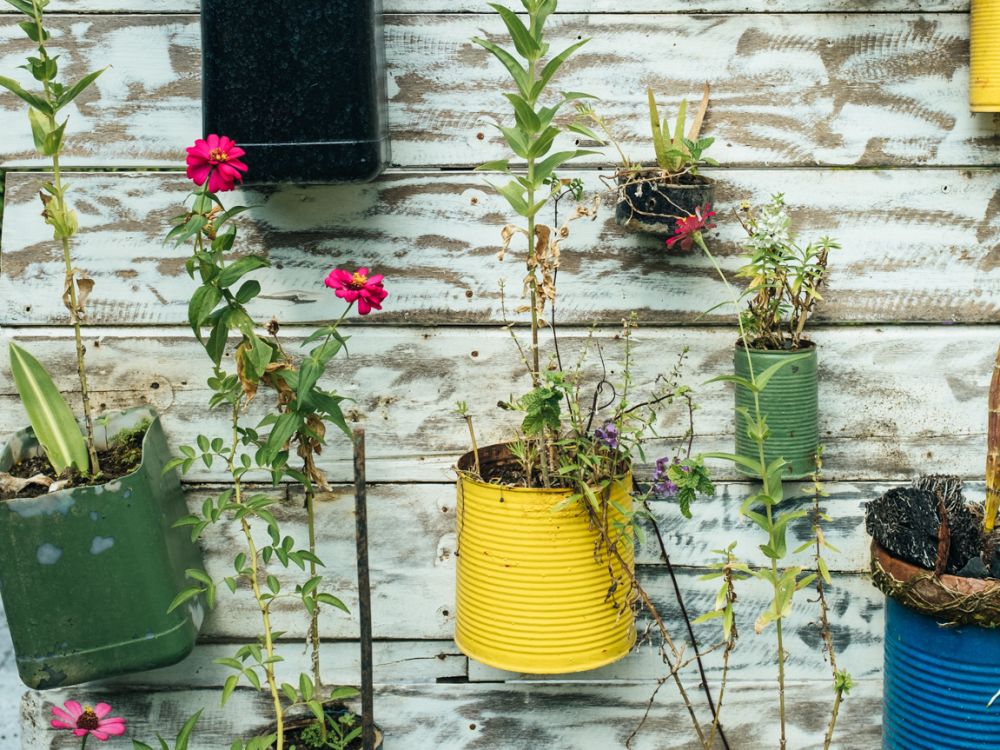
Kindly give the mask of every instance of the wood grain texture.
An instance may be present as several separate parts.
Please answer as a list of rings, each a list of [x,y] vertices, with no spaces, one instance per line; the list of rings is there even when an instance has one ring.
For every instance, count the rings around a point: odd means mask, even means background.
[[[572,683],[560,685],[527,684],[383,686],[376,691],[376,721],[386,732],[386,747],[420,750],[521,750],[532,748],[551,750],[612,750],[620,747],[643,716],[651,691],[650,684],[609,683],[585,685]],[[216,750],[226,746],[237,733],[248,735],[266,724],[267,706],[261,697],[239,689],[225,709],[219,709],[215,691],[196,690],[161,693],[126,692],[110,694],[53,691],[27,694],[21,707],[24,726],[23,750],[60,750],[71,747],[46,726],[50,707],[69,698],[94,701],[106,699],[130,719],[129,735],[149,740],[156,731],[172,734],[195,709],[206,708],[190,750]],[[733,747],[742,750],[773,750],[777,743],[776,701],[764,697],[773,685],[741,681],[730,685],[724,722]],[[871,750],[879,745],[881,686],[878,681],[859,681],[841,709],[839,750]],[[646,724],[633,745],[634,750],[693,750],[699,746],[674,689],[663,687]],[[810,683],[789,685],[789,746],[798,750],[820,749],[830,697]]]
[[[713,154],[729,166],[900,165],[992,165],[1000,162],[1000,142],[993,115],[970,116],[964,94],[967,83],[967,17],[963,14],[885,14],[809,15],[807,24],[797,14],[760,14],[672,16],[587,14],[560,15],[551,21],[553,50],[585,37],[594,38],[561,73],[559,88],[587,91],[602,98],[601,112],[615,123],[635,161],[650,158],[643,91],[647,84],[671,99],[696,95],[705,79],[713,82],[714,102],[704,130],[718,139]],[[110,63],[112,67],[69,113],[73,119],[65,165],[179,165],[185,148],[199,132],[199,31],[196,17],[188,15],[68,15],[53,19],[53,46],[70,78]],[[469,166],[506,154],[492,126],[507,106],[500,93],[509,85],[503,67],[468,39],[481,34],[499,40],[503,26],[498,16],[477,14],[407,15],[387,15],[385,26],[393,161],[400,166]],[[0,166],[39,164],[19,100],[7,95],[0,103],[0,131],[11,134],[0,147]],[[12,72],[30,47],[12,16],[0,17],[0,69]],[[590,157],[591,163],[606,162],[609,157]]]
[[[615,0],[561,0],[558,13],[689,13],[710,12],[714,13],[799,12],[886,12],[927,11],[963,12],[968,11],[968,0],[700,0],[693,2],[682,0],[635,0],[625,7]],[[195,13],[199,10],[199,0],[54,0],[46,11],[52,13]],[[423,0],[382,0],[385,13],[440,13],[483,12],[485,3],[478,0],[462,0],[430,2]]]
[[[985,406],[992,356],[1000,331],[995,327],[905,327],[816,329],[814,337],[820,347],[820,428],[827,455],[826,467],[830,480],[903,480],[921,472],[949,472],[981,479],[985,452]],[[505,440],[518,418],[495,407],[496,400],[527,389],[526,376],[507,333],[493,328],[370,328],[349,341],[350,357],[336,360],[328,384],[357,403],[346,410],[349,419],[367,427],[369,478],[372,482],[451,481],[454,461],[468,449],[452,409],[456,400],[468,401],[482,444]],[[87,335],[93,399],[98,410],[148,402],[161,410],[172,444],[192,443],[198,433],[225,434],[225,415],[206,412],[209,361],[186,328],[155,329],[97,328]],[[733,332],[723,329],[702,328],[648,329],[635,334],[635,392],[648,392],[659,373],[669,371],[683,347],[689,347],[685,381],[696,387],[710,377],[731,371]],[[0,372],[6,371],[7,339],[18,339],[46,365],[73,402],[76,391],[71,340],[66,329],[6,328],[0,331]],[[698,450],[731,449],[733,410],[728,386],[716,384],[697,388],[701,407],[697,414]],[[659,427],[664,439],[646,445],[651,457],[667,453],[683,433],[678,406],[661,412]],[[351,481],[351,464],[347,441],[333,441],[321,460],[333,481]],[[11,432],[25,420],[11,382],[0,380],[0,425]],[[587,331],[566,328],[561,335],[563,360],[575,362]],[[611,330],[598,333],[613,381],[622,348]],[[197,469],[190,479],[217,482],[223,474]],[[251,406],[250,418],[264,413],[266,405],[261,397]],[[285,339],[292,346],[303,329],[287,329]],[[586,371],[596,375],[597,359],[593,352]],[[733,477],[732,470],[720,465],[720,478]]]
[[[390,297],[366,322],[420,324],[501,323],[499,281],[506,279],[508,311],[521,304],[522,248],[518,247],[502,262],[496,259],[500,229],[510,211],[481,175],[394,173],[366,186],[277,187],[232,194],[225,204],[255,206],[241,221],[238,250],[268,255],[273,267],[257,274],[265,290],[251,310],[261,318],[274,316],[284,324],[322,321],[339,314],[339,303],[321,282],[332,267],[365,265],[385,274]],[[995,321],[1000,310],[1000,193],[993,170],[730,170],[717,172],[718,234],[710,243],[729,273],[741,266],[740,244],[745,234],[731,213],[744,199],[758,204],[783,191],[803,241],[830,235],[844,246],[832,254],[830,280],[815,321],[836,324],[899,322],[983,323]],[[171,217],[180,211],[191,184],[184,176],[158,173],[68,175],[82,228],[73,248],[76,265],[90,273],[97,285],[88,305],[91,325],[184,324],[187,319],[187,303],[196,286],[182,267],[191,249],[162,244]],[[734,317],[729,305],[703,316],[729,294],[704,256],[668,257],[661,237],[624,232],[614,223],[613,195],[608,194],[598,220],[575,222],[563,247],[557,316],[563,323],[616,325],[634,309],[646,326],[712,322],[730,325]],[[63,324],[67,314],[60,298],[63,258],[39,214],[38,189],[42,174],[11,172],[6,178],[6,204],[0,248],[0,322],[13,325]],[[605,186],[595,175],[577,172],[591,191],[600,192]]]

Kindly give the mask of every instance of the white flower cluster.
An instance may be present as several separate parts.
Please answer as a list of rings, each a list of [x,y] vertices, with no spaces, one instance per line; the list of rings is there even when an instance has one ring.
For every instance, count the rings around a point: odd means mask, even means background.
[[[745,248],[752,253],[781,251],[793,245],[793,238],[790,231],[791,219],[786,210],[782,195],[774,195],[771,203],[762,207],[759,215],[755,220],[750,233],[744,244]]]

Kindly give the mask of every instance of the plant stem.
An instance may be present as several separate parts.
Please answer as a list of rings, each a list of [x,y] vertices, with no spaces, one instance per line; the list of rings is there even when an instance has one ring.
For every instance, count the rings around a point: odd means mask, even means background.
[[[308,524],[308,538],[309,550],[312,554],[312,558],[309,563],[310,578],[314,578],[317,574],[316,555],[315,506],[315,494],[312,483],[308,482],[305,486],[306,505]],[[320,663],[319,605],[318,601],[311,615],[310,628],[311,664],[312,668],[314,685],[318,688],[322,686]]]
[[[87,734],[83,735],[82,741],[81,743],[80,750],[84,750],[87,744],[88,739],[90,735],[89,736],[89,731]]]
[[[85,363],[85,348],[78,313],[78,302],[70,249],[69,237],[62,231],[61,244],[66,273],[66,284],[70,299],[70,320],[74,328],[78,375],[80,382],[86,432],[86,438],[90,467],[90,476],[96,476],[101,473],[99,461],[96,450],[93,421]],[[66,221],[67,216],[58,150],[52,157],[53,179],[53,196],[57,203],[56,209]],[[45,36],[40,5],[33,0],[32,4],[38,37],[38,50],[43,60],[47,63],[50,59],[44,44]],[[42,80],[45,97],[53,113],[46,115],[51,131],[56,129],[55,113],[57,102],[52,93],[50,82],[47,76]]]
[[[275,677],[273,657],[274,649],[270,619],[269,604],[263,600],[258,578],[259,574],[258,551],[253,539],[249,523],[244,516],[240,521],[248,551],[248,556],[251,566],[250,584],[261,615],[264,634],[264,646],[267,659],[263,665],[274,708],[277,734],[275,750],[284,750],[284,717],[279,690]],[[234,478],[234,500],[236,504],[242,504],[242,480],[235,470],[235,461],[239,444],[238,424],[240,409],[240,400],[233,405],[232,418],[232,443],[227,467]]]
[[[783,637],[782,618],[780,614],[775,618],[777,649],[779,694],[780,750],[785,750],[786,746],[785,667],[785,654],[783,646]],[[762,474],[763,492],[764,496],[770,496],[770,490],[763,438],[757,438],[758,455]],[[696,242],[711,261],[714,267],[730,294],[734,294],[733,289],[714,256],[708,249],[699,233],[696,237]],[[747,362],[751,382],[756,386],[756,380],[752,360],[749,355],[749,343],[746,338],[746,333],[742,317],[738,313],[737,317],[740,333],[740,340],[747,349]],[[758,424],[761,419],[761,410],[758,390],[753,391],[755,414]],[[778,570],[777,562],[774,558],[770,558],[772,573],[776,596],[777,592]],[[773,517],[771,505],[767,503],[765,509],[769,526],[773,526]],[[739,298],[734,295],[734,302]]]

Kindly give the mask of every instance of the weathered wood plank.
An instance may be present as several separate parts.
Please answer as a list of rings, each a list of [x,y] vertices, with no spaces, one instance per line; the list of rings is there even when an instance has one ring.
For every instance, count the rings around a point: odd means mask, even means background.
[[[381,684],[429,683],[463,680],[467,675],[468,658],[460,654],[453,641],[374,641],[374,682]],[[239,646],[231,643],[204,643],[198,645],[189,657],[177,665],[99,682],[94,686],[109,690],[134,689],[149,689],[164,690],[190,688],[216,688],[225,677],[225,669],[212,662],[216,658],[233,656]],[[360,672],[360,648],[357,642],[326,642],[321,645],[321,663],[323,680],[326,685],[358,684]],[[285,659],[275,668],[279,680],[297,684],[299,673],[311,673],[311,654],[303,644],[282,643],[278,645]]]
[[[561,0],[558,13],[697,13],[701,12],[724,13],[763,12],[884,12],[933,11],[962,12],[969,10],[968,0],[825,0],[699,0],[695,3],[682,0],[636,0],[624,8],[614,0]],[[199,0],[54,0],[46,10],[50,13],[159,13],[196,13],[199,9]],[[425,2],[421,0],[384,0],[383,6],[385,13],[440,13],[483,12],[485,3],[476,0],[456,0],[452,2]]]
[[[904,327],[815,330],[821,353],[821,438],[826,445],[829,480],[895,480],[922,472],[951,472],[972,478],[981,477],[985,442],[985,402],[993,355],[1000,332],[995,326],[961,327]],[[466,449],[464,432],[451,411],[456,399],[469,401],[482,444],[506,438],[517,417],[494,407],[496,398],[526,387],[521,365],[505,330],[468,328],[406,329],[371,327],[350,341],[350,358],[340,359],[331,373],[339,393],[357,400],[347,416],[368,429],[369,478],[373,481],[451,481],[453,463]],[[158,407],[174,444],[192,442],[199,431],[224,434],[224,414],[206,413],[209,362],[187,329],[148,329],[99,329],[90,330],[87,341],[96,407],[113,409],[145,401]],[[640,329],[634,341],[635,388],[646,389],[660,372],[669,370],[682,347],[690,347],[685,380],[695,386],[730,369],[732,330],[683,327],[679,329]],[[0,333],[0,372],[7,372],[7,339],[22,340],[51,370],[60,388],[72,398],[75,391],[73,349],[66,330],[5,328]],[[698,449],[729,449],[733,414],[727,385],[700,387],[701,410],[697,413]],[[322,460],[333,481],[352,480],[348,442],[334,440]],[[0,380],[0,424],[7,430],[24,423],[24,415],[9,379]],[[561,338],[563,357],[574,362],[586,331],[565,329]],[[621,349],[609,330],[599,334],[612,377]],[[681,436],[679,414],[669,409],[660,415],[661,435]],[[219,481],[220,473],[197,469],[191,480]],[[646,446],[653,457],[668,450],[659,440]],[[262,414],[266,406],[262,397],[251,406],[251,415]],[[285,340],[295,342],[302,329],[288,329]],[[722,466],[719,477],[733,477],[732,470]]]
[[[339,303],[321,282],[332,266],[367,265],[386,275],[390,297],[372,322],[433,323],[501,322],[498,280],[507,279],[508,309],[519,304],[523,265],[518,251],[502,262],[494,257],[507,208],[479,174],[395,173],[367,186],[286,187],[233,194],[228,203],[257,206],[242,223],[240,249],[268,255],[274,267],[258,274],[266,290],[252,311],[288,324],[325,320],[339,313]],[[832,256],[830,281],[816,320],[838,324],[865,322],[993,322],[1000,310],[1000,195],[993,170],[729,170],[718,173],[719,234],[711,244],[730,273],[740,267],[739,244],[746,235],[729,212],[745,199],[759,203],[784,190],[803,238],[833,235],[844,247]],[[89,303],[89,321],[97,325],[181,324],[187,321],[187,303],[195,286],[182,267],[190,250],[162,244],[167,218],[178,212],[192,184],[183,176],[159,173],[69,175],[82,228],[74,247],[75,262],[97,281]],[[614,323],[635,309],[645,324],[693,323],[728,294],[704,256],[666,257],[662,238],[623,232],[614,223],[611,195],[596,222],[575,222],[563,251],[557,314],[563,323]],[[60,293],[63,260],[40,218],[37,191],[43,175],[9,172],[0,256],[0,321],[10,324],[63,324],[66,313]],[[703,320],[728,324],[733,317],[731,308],[719,308]],[[596,192],[604,186],[594,174],[576,173]],[[877,205],[858,201],[859,196],[877,197]]]
[[[432,685],[379,687],[376,696],[376,721],[386,732],[386,746],[424,750],[522,750],[535,747],[550,750],[615,750],[623,747],[628,736],[641,719],[652,691],[649,684],[578,684],[540,685],[522,684],[497,685]],[[214,690],[155,693],[50,692],[26,694],[21,708],[24,725],[23,750],[54,750],[66,747],[47,725],[50,707],[70,698],[93,701],[106,700],[129,720],[129,736],[148,739],[157,731],[173,734],[186,717],[202,706],[205,710],[190,750],[217,750],[228,745],[237,733],[248,735],[266,724],[267,706],[262,697],[240,689],[224,710],[219,708]],[[740,750],[773,750],[777,743],[777,701],[763,697],[775,688],[770,683],[734,682],[728,688],[724,723],[731,746]],[[867,750],[879,746],[881,717],[881,682],[860,680],[841,709],[839,749]],[[636,750],[693,750],[699,746],[675,690],[663,687],[645,725],[632,746]],[[820,749],[832,693],[812,683],[790,684],[786,695],[789,705],[788,746],[801,750]]]
[[[970,116],[966,100],[967,20],[965,14],[895,14],[762,14],[672,16],[668,24],[658,15],[562,15],[551,21],[554,50],[587,35],[594,39],[567,67],[559,86],[600,95],[604,114],[616,122],[634,159],[648,159],[644,90],[647,84],[674,97],[695,95],[706,78],[713,83],[714,103],[705,131],[717,137],[716,156],[729,165],[901,164],[997,164],[1000,141],[989,115]],[[188,15],[61,16],[53,20],[53,45],[70,77],[109,63],[113,66],[71,111],[74,131],[65,165],[178,164],[198,129],[199,33],[196,18]],[[491,126],[508,82],[501,65],[467,40],[476,35],[498,36],[504,27],[494,14],[387,15],[385,19],[393,159],[398,165],[472,165],[505,153]],[[18,99],[5,96],[0,109],[0,130],[11,135],[4,141],[1,166],[38,163]],[[0,20],[1,68],[12,72],[30,46],[10,15]],[[874,121],[883,125],[877,136],[863,125]],[[662,65],[664,50],[682,64]]]

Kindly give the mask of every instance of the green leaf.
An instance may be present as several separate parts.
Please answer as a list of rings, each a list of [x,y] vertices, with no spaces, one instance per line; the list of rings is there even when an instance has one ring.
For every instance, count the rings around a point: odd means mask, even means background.
[[[316,358],[308,357],[301,363],[299,371],[299,378],[296,391],[296,397],[299,402],[303,404],[308,403],[310,393],[323,373],[325,368]]]
[[[520,185],[516,181],[511,181],[502,186],[493,186],[508,202],[517,213],[523,216],[527,216],[529,209],[526,201],[523,196],[524,192]]]
[[[262,463],[271,464],[286,445],[301,423],[301,418],[297,413],[288,412],[281,415],[275,423],[261,452]]]
[[[261,286],[259,282],[255,280],[250,280],[243,283],[235,296],[238,302],[244,305],[261,293]]]
[[[89,456],[86,442],[72,411],[45,369],[34,357],[12,341],[9,347],[10,365],[15,386],[27,413],[32,428],[56,474],[62,474],[69,465],[83,472],[89,471]]]
[[[331,701],[335,701],[348,699],[358,696],[359,692],[356,688],[348,686],[341,686],[333,689],[330,694],[329,699]]]
[[[537,133],[541,128],[541,121],[529,103],[524,100],[521,96],[517,94],[508,93],[504,95],[514,106],[517,122],[528,133]]]
[[[199,720],[202,713],[203,709],[199,709],[198,711],[187,719],[177,736],[174,750],[187,750],[190,738],[195,726]]]
[[[29,16],[34,17],[34,10],[32,4],[23,0],[6,0],[7,3],[19,11]]]
[[[719,382],[732,382],[753,392],[759,392],[760,386],[755,384],[750,380],[741,376],[735,375],[719,375],[704,382],[703,385],[707,385]]]
[[[56,111],[70,103],[93,83],[107,68],[103,68],[86,75],[63,92],[58,98],[56,106]]]
[[[322,603],[327,604],[341,610],[346,613],[350,613],[348,607],[338,598],[331,594],[323,592],[316,595],[316,600]]]
[[[38,42],[48,40],[50,35],[36,20],[32,20],[21,22],[17,25],[24,31],[31,41],[38,43]]]
[[[190,587],[177,594],[171,602],[167,610],[167,614],[169,614],[184,603],[202,593],[202,589],[199,587]]]
[[[217,282],[221,288],[228,288],[237,282],[241,277],[250,272],[270,265],[267,260],[259,256],[248,256],[239,259],[222,270],[218,277]]]
[[[536,165],[534,171],[534,179],[540,183],[550,176],[554,171],[567,162],[578,157],[590,154],[597,153],[597,152],[585,150],[574,150],[554,153]]]
[[[205,346],[206,351],[215,365],[219,366],[228,341],[229,329],[225,317],[220,316],[215,323],[213,329]]]
[[[300,693],[305,701],[312,700],[314,693],[313,685],[307,674],[301,673],[299,679],[299,685]]]
[[[528,96],[529,101],[534,101],[540,94],[551,79],[562,65],[574,52],[585,44],[591,40],[585,39],[575,43],[550,59],[543,68],[539,77],[536,81],[532,89],[530,96]]]
[[[758,390],[762,392],[770,380],[776,374],[781,370],[789,365],[800,361],[809,357],[811,354],[807,352],[796,355],[791,355],[772,365],[766,369],[755,378]]]
[[[668,158],[666,154],[666,147],[661,129],[660,119],[654,93],[651,87],[647,87],[647,97],[649,116],[649,120],[651,128],[654,150],[658,164],[665,169],[668,163]]]
[[[504,66],[510,74],[521,93],[530,100],[531,98],[528,89],[528,73],[508,51],[486,40],[479,38],[472,38],[472,42],[479,45],[494,55]]]
[[[710,452],[699,455],[704,458],[713,458],[730,461],[741,465],[753,471],[756,476],[760,476],[763,472],[763,468],[759,462],[740,455],[722,452]]]
[[[230,675],[225,682],[221,698],[221,705],[224,706],[235,689],[238,683],[239,675]]]
[[[207,284],[200,287],[193,293],[188,306],[188,321],[198,340],[202,341],[201,327],[209,317],[222,298],[222,292],[215,285]]]
[[[486,162],[476,167],[476,171],[494,171],[506,173],[509,172],[509,160],[504,159],[502,160],[498,160]]]
[[[47,115],[53,115],[54,111],[45,99],[36,94],[25,90],[14,80],[0,75],[0,86],[4,87],[36,109]]]
[[[494,8],[501,17],[505,24],[518,53],[527,60],[537,60],[541,51],[539,45],[517,15],[507,8],[499,4],[489,3],[490,7]]]

